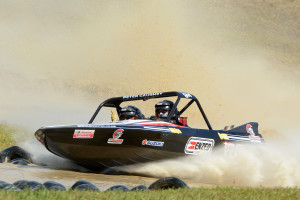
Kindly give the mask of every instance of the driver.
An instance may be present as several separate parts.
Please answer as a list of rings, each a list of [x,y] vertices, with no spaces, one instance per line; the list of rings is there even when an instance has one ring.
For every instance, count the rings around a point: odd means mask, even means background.
[[[175,104],[171,101],[168,100],[164,100],[159,102],[155,105],[155,115],[157,119],[167,119],[167,117],[171,111],[174,105]]]
[[[130,106],[126,106],[122,108],[121,109],[119,115],[119,119],[122,120],[140,119],[144,119],[145,118],[140,109],[134,106],[128,105]]]
[[[174,105],[174,103],[172,101],[168,100],[164,100],[159,102],[155,105],[155,108],[156,120],[162,120],[162,121],[166,120]],[[179,111],[178,111],[176,107],[175,112],[176,113],[172,116],[170,121],[171,123],[180,125],[187,126],[187,125],[182,124],[180,121]],[[155,120],[154,118],[151,120]]]

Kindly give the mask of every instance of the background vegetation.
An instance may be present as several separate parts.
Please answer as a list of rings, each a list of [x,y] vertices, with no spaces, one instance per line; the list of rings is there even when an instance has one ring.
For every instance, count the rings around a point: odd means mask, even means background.
[[[0,123],[0,150],[1,150],[7,147],[15,145],[15,141],[13,137],[13,133],[17,131],[19,129],[17,128],[4,123]]]

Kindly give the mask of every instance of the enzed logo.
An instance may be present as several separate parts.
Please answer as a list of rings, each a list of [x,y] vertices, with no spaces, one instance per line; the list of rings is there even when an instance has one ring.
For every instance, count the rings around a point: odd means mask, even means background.
[[[201,152],[210,152],[214,146],[215,141],[212,139],[204,138],[194,137],[190,137],[188,141],[185,148],[185,153],[188,154],[196,155]]]
[[[121,144],[123,143],[123,139],[119,139],[122,135],[124,130],[123,129],[120,129],[116,130],[113,134],[113,138],[109,138],[107,142],[107,143],[114,144]]]

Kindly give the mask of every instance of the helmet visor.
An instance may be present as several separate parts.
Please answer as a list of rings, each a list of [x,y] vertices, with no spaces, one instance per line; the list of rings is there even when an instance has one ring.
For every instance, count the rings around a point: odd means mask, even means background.
[[[126,112],[122,111],[121,112],[119,117],[121,121],[122,120],[133,119],[135,118],[135,114],[137,114],[135,112],[127,111]]]
[[[157,109],[156,112],[158,118],[167,118],[168,114],[169,114],[170,110],[166,109]]]
[[[158,114],[163,113],[161,114],[167,113],[170,111],[167,109],[158,109],[156,111]]]
[[[134,119],[134,116],[125,115],[121,115],[123,116],[120,116],[120,120],[125,120]]]

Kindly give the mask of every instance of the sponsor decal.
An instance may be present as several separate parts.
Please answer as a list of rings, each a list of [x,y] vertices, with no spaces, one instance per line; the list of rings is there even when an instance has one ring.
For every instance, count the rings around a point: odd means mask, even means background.
[[[185,147],[185,154],[189,154],[196,155],[202,152],[210,152],[212,149],[214,145],[215,141],[212,139],[196,137],[190,137]]]
[[[152,126],[165,126],[180,127],[184,127],[176,124],[174,124],[170,123],[161,121],[143,121],[141,122],[136,122],[131,124],[135,124],[147,125]]]
[[[157,146],[162,147],[164,144],[164,142],[158,141],[152,141],[145,139],[142,141],[142,145]]]
[[[218,134],[221,140],[229,140],[229,138],[227,134],[228,133],[219,133],[218,131]]]
[[[174,128],[169,128],[169,130],[173,133],[181,134],[182,133],[180,129]]]
[[[192,98],[192,95],[191,94],[182,92],[182,93],[185,97],[186,98]]]
[[[123,139],[119,139],[122,135],[124,130],[122,129],[117,129],[113,134],[113,138],[109,138],[107,142],[107,143],[112,144],[121,144],[123,143]]]
[[[250,135],[249,138],[254,139],[260,139],[260,137],[255,135],[254,131],[251,124],[247,124],[246,127],[247,133],[251,134]]]
[[[100,125],[90,124],[86,124],[84,125],[77,125],[77,127],[82,128],[114,128],[117,126],[113,125]]]
[[[150,97],[159,96],[163,94],[161,93],[152,93],[148,94],[143,94],[137,95],[127,96],[123,96],[123,99],[128,99],[137,98]]]
[[[183,127],[185,126],[181,126],[177,124],[172,124],[168,122],[158,121],[148,121],[136,122],[132,123],[132,121],[136,121],[137,120],[134,120],[130,121],[131,123],[132,124],[148,125],[151,126],[166,126],[179,127]],[[146,126],[143,128],[147,128]],[[167,128],[166,130],[168,130]]]
[[[94,135],[95,130],[89,130],[75,129],[73,136],[73,138],[78,138],[87,139],[91,139],[95,136]]]

